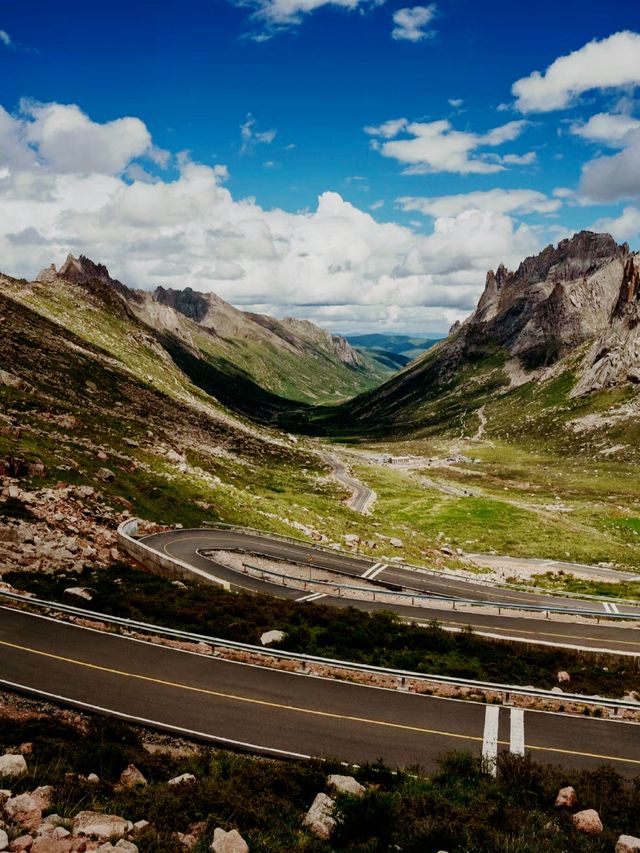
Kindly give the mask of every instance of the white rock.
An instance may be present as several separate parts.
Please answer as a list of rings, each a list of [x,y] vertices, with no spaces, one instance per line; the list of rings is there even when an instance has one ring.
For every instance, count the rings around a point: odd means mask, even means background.
[[[83,587],[69,587],[64,590],[64,593],[69,595],[89,601],[91,601],[93,597],[90,591]]]
[[[93,773],[90,773],[87,777],[87,781],[91,783],[92,784],[99,784],[100,780],[100,778],[97,774]]]
[[[5,851],[9,845],[9,841],[7,833],[4,830],[0,829],[0,851]]]
[[[615,849],[615,853],[637,853],[640,849],[640,838],[626,835],[620,835],[616,843]],[[2,848],[0,845],[0,851]]]
[[[324,793],[318,793],[304,819],[304,825],[308,827],[312,832],[322,838],[329,838],[337,823],[332,814],[335,805],[335,801]]]
[[[396,548],[403,548],[404,544],[403,540],[398,538],[393,537],[389,539],[389,541],[392,546]]]
[[[4,754],[6,755],[0,756],[0,777],[11,777],[13,778],[21,776],[27,773],[27,766],[26,761],[23,755]]]
[[[327,781],[327,785],[345,793],[355,796],[362,796],[365,792],[365,787],[358,782],[354,777],[336,774],[328,775]]]
[[[592,809],[587,809],[575,813],[572,817],[573,825],[580,831],[590,835],[600,835],[603,831],[603,825],[597,811]]]
[[[151,824],[146,820],[139,820],[133,824],[133,830],[140,832],[147,828]]]
[[[219,827],[214,830],[214,838],[210,850],[214,853],[249,853],[249,848],[246,842],[238,832],[234,829],[227,831]]]
[[[133,828],[131,822],[120,817],[86,810],[79,812],[74,819],[72,831],[74,835],[78,835],[93,836],[99,839],[107,839],[113,836],[123,836]]]
[[[126,853],[138,853],[138,847],[130,841],[124,839],[120,839],[116,844],[114,848],[116,850],[122,850]]]
[[[196,778],[193,774],[185,773],[180,775],[169,780],[167,784],[172,786],[179,785],[184,783],[188,784],[196,782]]]
[[[4,805],[4,812],[7,817],[26,829],[35,831],[42,821],[42,809],[40,803],[28,794],[20,794],[9,799]]]
[[[261,634],[260,641],[263,646],[269,645],[275,642],[281,642],[286,636],[285,632],[278,630],[271,630]]]

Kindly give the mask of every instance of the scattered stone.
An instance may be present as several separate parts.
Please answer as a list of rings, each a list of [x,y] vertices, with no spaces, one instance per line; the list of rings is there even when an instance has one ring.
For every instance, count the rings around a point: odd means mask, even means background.
[[[138,853],[138,847],[133,843],[129,841],[124,839],[120,839],[116,844],[114,848],[116,850],[122,850],[126,853]]]
[[[38,803],[43,811],[51,807],[54,800],[54,789],[50,784],[45,786],[41,786],[37,788],[31,793],[31,797]]]
[[[249,849],[248,845],[237,830],[233,829],[228,832],[219,827],[214,830],[214,838],[210,849],[215,853],[249,853]]]
[[[179,589],[186,589],[188,588],[186,584],[179,580],[175,580],[171,582],[172,583],[170,584]]]
[[[575,813],[572,817],[574,825],[579,831],[589,835],[600,835],[603,831],[603,825],[597,811],[593,809],[587,809]]]
[[[118,789],[126,789],[141,786],[145,786],[148,784],[146,779],[142,773],[131,763],[121,774],[118,782],[115,787]]]
[[[559,671],[557,674],[557,679],[559,683],[563,683],[570,682],[571,678],[570,674],[566,671]]]
[[[640,850],[640,838],[626,835],[620,835],[616,843],[615,849],[615,853],[638,853]],[[2,849],[0,845],[0,850]]]
[[[100,782],[100,778],[97,774],[93,773],[90,773],[87,777],[87,781],[92,784],[99,784]]]
[[[93,596],[89,590],[83,587],[69,587],[64,590],[64,593],[84,600],[91,601],[93,598]]]
[[[74,835],[78,835],[93,836],[105,840],[113,836],[123,836],[133,828],[131,822],[120,817],[86,810],[78,813],[74,819],[72,831]]]
[[[133,823],[133,829],[137,832],[141,832],[147,828],[151,824],[146,820],[141,820]]]
[[[264,646],[269,645],[275,642],[280,642],[284,640],[286,636],[285,632],[278,630],[271,630],[262,634],[260,638],[260,643]]]
[[[389,538],[389,543],[394,547],[399,549],[404,548],[404,543],[402,539],[394,537]]]
[[[96,477],[102,481],[107,482],[112,482],[115,478],[115,473],[111,470],[107,468],[100,468],[96,473]]]
[[[560,807],[573,808],[577,806],[578,800],[575,790],[571,785],[560,789],[555,801],[555,807]]]
[[[15,778],[19,777],[27,773],[27,766],[26,761],[23,755],[4,754],[6,755],[0,756],[0,778],[4,777]]]
[[[183,784],[190,784],[196,782],[196,778],[193,774],[189,773],[185,773],[180,775],[169,780],[167,784],[173,786]]]
[[[35,840],[31,848],[31,853],[69,853],[72,849],[72,841],[67,839],[57,839],[44,837],[40,837]]]
[[[304,819],[304,825],[310,829],[313,833],[322,838],[328,839],[336,825],[336,821],[332,813],[335,805],[335,801],[324,793],[318,793]]]
[[[638,384],[640,383],[640,368],[631,368],[627,374],[627,380],[633,383]]]
[[[34,840],[31,835],[26,834],[15,839],[10,843],[9,849],[10,853],[19,853],[30,849]]]
[[[327,781],[328,786],[332,787],[339,791],[355,796],[362,796],[365,792],[365,787],[357,781],[354,777],[334,774],[328,776]]]
[[[42,809],[37,800],[28,794],[20,794],[9,799],[4,805],[4,812],[7,817],[22,827],[28,830],[36,830],[42,821]]]
[[[0,829],[0,851],[6,851],[9,845],[9,841],[7,833],[2,829]]]

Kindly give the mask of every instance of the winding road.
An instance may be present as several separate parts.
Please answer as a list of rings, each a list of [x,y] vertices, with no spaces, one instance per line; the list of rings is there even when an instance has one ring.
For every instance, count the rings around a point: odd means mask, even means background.
[[[331,466],[334,478],[351,492],[351,496],[345,503],[353,510],[362,514],[368,514],[377,497],[375,492],[351,474],[347,465],[335,454],[323,454],[322,459]]]
[[[438,756],[452,750],[469,750],[492,761],[500,750],[531,754],[537,760],[581,769],[607,763],[629,778],[640,774],[640,728],[638,724],[517,709],[371,687],[217,659],[70,624],[0,606],[0,686],[90,711],[106,714],[229,747],[280,757],[331,757],[358,764],[383,758],[390,766],[421,765],[426,771],[433,770]]]
[[[436,620],[445,628],[462,629],[469,626],[482,635],[549,645],[640,655],[640,622],[618,624],[621,615],[640,615],[640,608],[631,604],[561,597],[525,591],[501,589],[441,574],[429,574],[396,564],[374,563],[368,559],[248,532],[213,528],[194,530],[174,530],[144,537],[141,541],[160,554],[170,556],[213,576],[229,582],[233,588],[260,592],[299,601],[302,605],[316,603],[339,607],[354,607],[367,610],[392,610],[407,620],[426,623]],[[299,563],[339,573],[346,584],[352,578],[365,576],[379,584],[390,584],[434,597],[433,606],[427,609],[409,604],[393,604],[329,594],[310,595],[305,591],[302,579],[298,587],[284,586],[226,568],[203,554],[209,551],[236,551]],[[498,604],[505,608],[509,605],[560,608],[602,613],[603,620],[598,624],[595,619],[579,621],[568,615],[558,619],[547,619],[544,613],[529,612],[518,616],[518,611],[496,612]],[[487,604],[473,611],[454,610],[449,602],[437,603],[438,596],[457,596]]]

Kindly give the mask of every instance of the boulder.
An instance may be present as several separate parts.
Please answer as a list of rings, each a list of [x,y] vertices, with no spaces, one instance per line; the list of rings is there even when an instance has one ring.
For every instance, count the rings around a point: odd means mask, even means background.
[[[233,829],[228,832],[219,827],[214,830],[214,838],[210,850],[214,853],[249,853],[249,848],[246,842],[238,832],[237,830]]]
[[[628,381],[636,384],[640,384],[640,368],[632,368],[627,372],[627,377]]]
[[[304,825],[310,829],[313,833],[322,838],[328,839],[336,825],[336,821],[332,813],[336,802],[331,798],[322,792],[317,794],[311,806],[304,819]]]
[[[278,630],[271,630],[262,634],[260,638],[260,643],[264,646],[269,645],[275,642],[280,642],[285,639],[286,635],[284,631]]]
[[[31,792],[31,796],[40,806],[43,811],[50,808],[53,804],[54,798],[54,789],[50,784],[45,786],[40,786]]]
[[[402,539],[394,537],[389,538],[389,542],[393,547],[398,548],[404,548],[404,543]]]
[[[640,838],[626,835],[620,835],[616,843],[615,849],[615,853],[638,853],[640,850]]]
[[[93,773],[90,773],[87,777],[87,781],[92,784],[99,784],[100,782],[100,778],[97,774]]]
[[[17,778],[27,773],[27,766],[26,761],[23,755],[6,754],[1,756],[0,757],[0,778],[4,777]]]
[[[39,826],[42,821],[42,809],[38,801],[28,794],[21,794],[11,798],[4,804],[4,814],[11,820],[22,827],[30,831],[35,831]]]
[[[64,590],[64,593],[84,600],[91,601],[93,597],[91,593],[87,588],[81,587],[69,587]]]
[[[107,468],[101,468],[97,470],[95,477],[104,482],[112,482],[115,478],[115,473],[111,470]]]
[[[15,839],[10,843],[9,850],[13,853],[20,853],[20,851],[25,851],[30,849],[33,843],[33,836],[26,834]]]
[[[587,809],[575,813],[572,817],[573,823],[577,830],[589,835],[600,835],[603,831],[603,825],[597,811],[593,809]]]
[[[0,851],[6,851],[9,845],[9,841],[7,833],[2,829],[0,829]]]
[[[327,781],[327,785],[334,788],[339,791],[355,796],[362,796],[365,792],[365,787],[358,782],[354,777],[336,774],[328,775]]]
[[[74,819],[72,830],[74,835],[79,835],[92,836],[104,840],[108,839],[113,836],[123,836],[132,829],[132,825],[129,821],[118,816],[85,810],[78,813]]]
[[[40,837],[35,840],[31,848],[31,853],[69,853],[72,849],[72,841],[69,839],[56,839],[49,837]]]
[[[114,848],[116,850],[121,850],[126,852],[124,853],[138,853],[138,847],[130,841],[124,839],[120,839],[116,844]]]
[[[568,786],[559,790],[558,794],[555,801],[555,806],[558,807],[574,808],[578,802],[576,793],[574,787]]]
[[[196,782],[196,778],[193,774],[185,773],[180,775],[169,780],[167,784],[173,786],[183,784],[190,784]]]
[[[557,679],[559,683],[566,683],[571,681],[571,677],[569,673],[565,671],[559,671],[557,674]]]
[[[118,782],[115,787],[118,789],[125,789],[145,786],[147,785],[147,781],[143,774],[131,763],[121,774]]]

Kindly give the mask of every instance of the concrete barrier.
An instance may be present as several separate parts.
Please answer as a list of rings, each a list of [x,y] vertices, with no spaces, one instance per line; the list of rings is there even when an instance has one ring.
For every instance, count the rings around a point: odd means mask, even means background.
[[[230,583],[211,574],[167,554],[161,554],[144,543],[134,538],[139,528],[139,521],[136,517],[123,522],[118,526],[117,533],[118,546],[121,551],[154,573],[167,578],[219,586],[228,591],[230,590]]]

